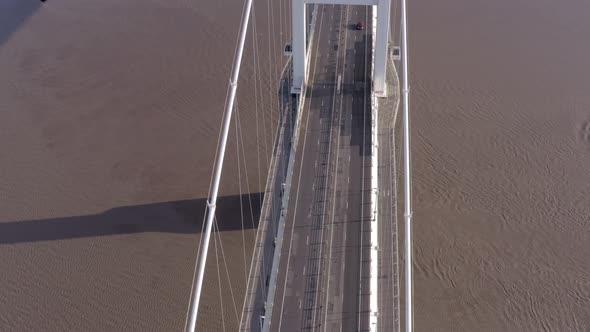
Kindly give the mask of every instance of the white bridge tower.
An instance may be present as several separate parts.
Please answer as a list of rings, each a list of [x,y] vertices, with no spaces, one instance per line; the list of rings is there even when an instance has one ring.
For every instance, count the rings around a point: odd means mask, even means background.
[[[376,26],[376,30],[374,56],[374,61],[373,90],[377,96],[386,97],[386,69],[388,50],[390,15],[390,8],[391,0],[292,0],[292,35],[293,37],[292,44],[293,78],[292,93],[299,93],[305,88],[307,79],[308,67],[308,62],[306,44],[306,30],[307,26],[306,17],[306,4],[332,4],[355,5],[372,5],[377,13],[377,22],[373,22]]]

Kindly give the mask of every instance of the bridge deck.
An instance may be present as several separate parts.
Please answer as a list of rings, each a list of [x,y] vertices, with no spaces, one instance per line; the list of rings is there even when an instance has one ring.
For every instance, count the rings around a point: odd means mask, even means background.
[[[319,9],[310,64],[309,83],[302,115],[301,131],[291,191],[271,326],[272,331],[288,331],[316,329],[330,331],[356,331],[368,329],[369,273],[369,199],[371,148],[370,66],[371,56],[371,8],[360,6],[339,6],[323,5]],[[360,19],[368,23],[365,30],[356,30],[354,26]]]

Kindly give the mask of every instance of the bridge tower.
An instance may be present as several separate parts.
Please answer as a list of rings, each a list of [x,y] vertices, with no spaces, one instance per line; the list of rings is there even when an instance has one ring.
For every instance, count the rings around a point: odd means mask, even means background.
[[[377,21],[373,22],[376,26],[374,57],[373,90],[377,96],[386,97],[386,70],[388,50],[391,0],[292,0],[292,35],[293,37],[292,44],[293,78],[292,93],[300,93],[305,87],[307,79],[308,68],[308,55],[306,35],[307,25],[306,4],[332,4],[355,5],[372,5],[377,13]]]

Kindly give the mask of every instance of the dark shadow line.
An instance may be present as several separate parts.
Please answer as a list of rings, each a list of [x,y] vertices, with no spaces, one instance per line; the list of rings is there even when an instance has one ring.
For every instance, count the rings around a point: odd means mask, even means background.
[[[179,233],[191,234],[200,232],[206,207],[206,198],[175,201],[114,208],[98,214],[35,220],[0,222],[0,244],[9,244],[104,236],[152,232]],[[220,231],[229,231],[242,230],[242,220],[240,210],[240,200],[241,198],[244,220],[244,229],[252,229],[258,226],[260,211],[261,193],[251,194],[252,208],[251,214],[248,194],[219,197],[217,202],[216,215]]]
[[[40,0],[0,0],[0,47],[9,39],[11,35],[21,27],[33,13],[37,11],[43,4]]]

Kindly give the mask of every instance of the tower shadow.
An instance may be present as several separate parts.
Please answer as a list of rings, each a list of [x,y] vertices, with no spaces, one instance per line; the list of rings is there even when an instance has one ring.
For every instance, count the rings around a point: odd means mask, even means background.
[[[201,231],[206,209],[206,198],[165,202],[114,208],[98,214],[35,220],[14,221],[0,222],[0,245],[28,242],[46,241],[150,232],[183,233],[197,233]],[[224,231],[242,230],[242,214],[243,216],[243,229],[253,229],[258,226],[261,204],[263,197],[262,193],[249,194],[218,197],[216,213],[219,230]],[[253,206],[250,210],[250,201]]]
[[[39,0],[0,0],[0,47],[5,43],[14,32],[18,30],[21,25],[35,12],[44,4]]]

